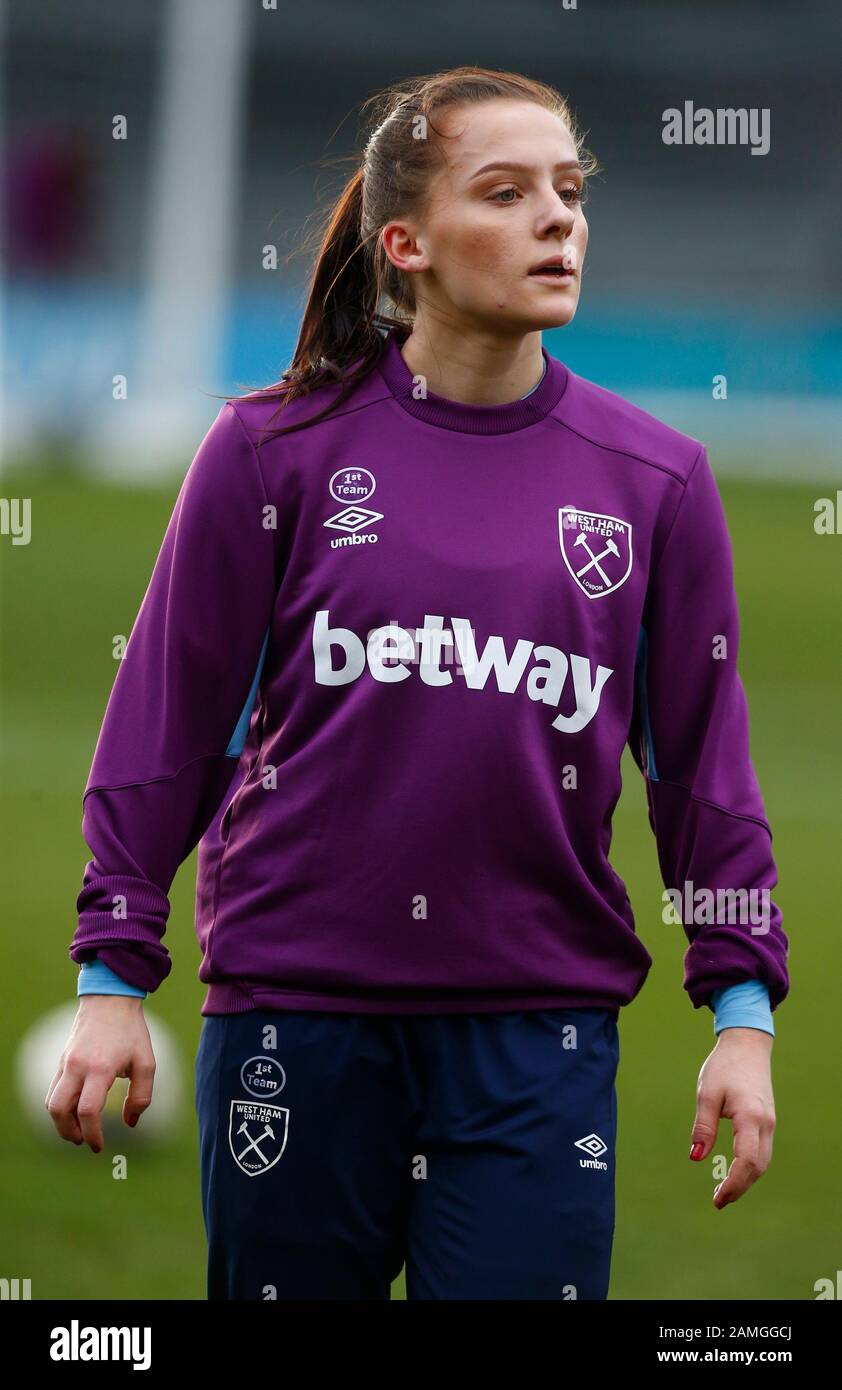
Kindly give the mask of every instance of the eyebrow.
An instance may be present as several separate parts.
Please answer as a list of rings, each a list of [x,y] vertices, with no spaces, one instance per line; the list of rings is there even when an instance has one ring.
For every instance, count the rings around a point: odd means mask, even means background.
[[[514,171],[532,173],[536,172],[536,166],[510,161],[493,161],[482,166],[471,175],[469,181],[473,180],[483,173],[494,170],[505,171]],[[554,170],[569,169],[583,171],[580,162],[575,161],[560,161],[553,166]]]

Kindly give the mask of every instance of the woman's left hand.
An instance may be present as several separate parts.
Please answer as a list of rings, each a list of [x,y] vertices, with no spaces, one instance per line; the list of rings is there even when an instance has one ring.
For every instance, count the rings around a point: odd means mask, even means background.
[[[696,1116],[692,1131],[691,1158],[699,1162],[711,1152],[715,1144],[720,1116],[732,1120],[734,1157],[726,1176],[713,1192],[713,1203],[719,1209],[739,1199],[767,1168],[771,1159],[776,1120],[771,1078],[772,1035],[760,1029],[734,1027],[721,1030],[715,1047],[701,1068],[697,1088]]]

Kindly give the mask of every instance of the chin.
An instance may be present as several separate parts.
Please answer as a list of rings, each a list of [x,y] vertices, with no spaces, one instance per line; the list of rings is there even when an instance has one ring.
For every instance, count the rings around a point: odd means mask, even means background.
[[[524,320],[528,325],[528,331],[547,330],[567,326],[575,317],[579,302],[578,285],[575,293],[565,290],[547,296],[545,302],[537,304],[533,301],[524,307]]]
[[[491,306],[484,306],[477,312],[477,316],[499,331],[505,323],[507,331],[534,332],[567,326],[574,319],[578,306],[578,297],[559,295],[558,302],[546,304],[537,309],[534,303],[524,307],[523,312],[519,314],[510,303],[500,302]]]
[[[574,319],[578,306],[578,301],[568,304],[561,304],[547,309],[539,315],[530,315],[530,327],[531,331],[546,330],[567,326]]]
[[[578,307],[578,301],[569,306],[565,306],[561,307],[558,313],[554,315],[551,322],[547,324],[547,327],[563,327],[570,323],[575,317]]]

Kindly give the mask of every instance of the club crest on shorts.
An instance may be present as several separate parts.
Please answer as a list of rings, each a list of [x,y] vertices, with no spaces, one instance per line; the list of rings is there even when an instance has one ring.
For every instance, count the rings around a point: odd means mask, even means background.
[[[256,1176],[270,1170],[283,1154],[287,1141],[289,1109],[261,1102],[235,1099],[230,1102],[229,1133],[229,1146],[233,1157],[239,1168],[249,1176]]]
[[[632,524],[613,516],[587,511],[569,504],[559,508],[558,514],[560,547],[567,568],[580,589],[590,598],[602,597],[619,588],[630,575],[632,567]]]

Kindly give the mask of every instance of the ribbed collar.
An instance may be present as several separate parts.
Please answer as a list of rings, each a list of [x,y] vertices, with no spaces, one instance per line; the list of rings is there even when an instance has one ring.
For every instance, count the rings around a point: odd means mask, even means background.
[[[399,405],[410,414],[427,423],[445,429],[483,435],[513,432],[541,421],[559,401],[567,385],[568,371],[564,364],[549,354],[542,345],[545,368],[543,379],[531,393],[524,397],[505,404],[491,406],[459,403],[429,391],[423,400],[413,397],[414,383],[413,376],[401,353],[401,346],[408,336],[408,330],[393,328],[388,331],[386,347],[376,366],[385,383]]]

